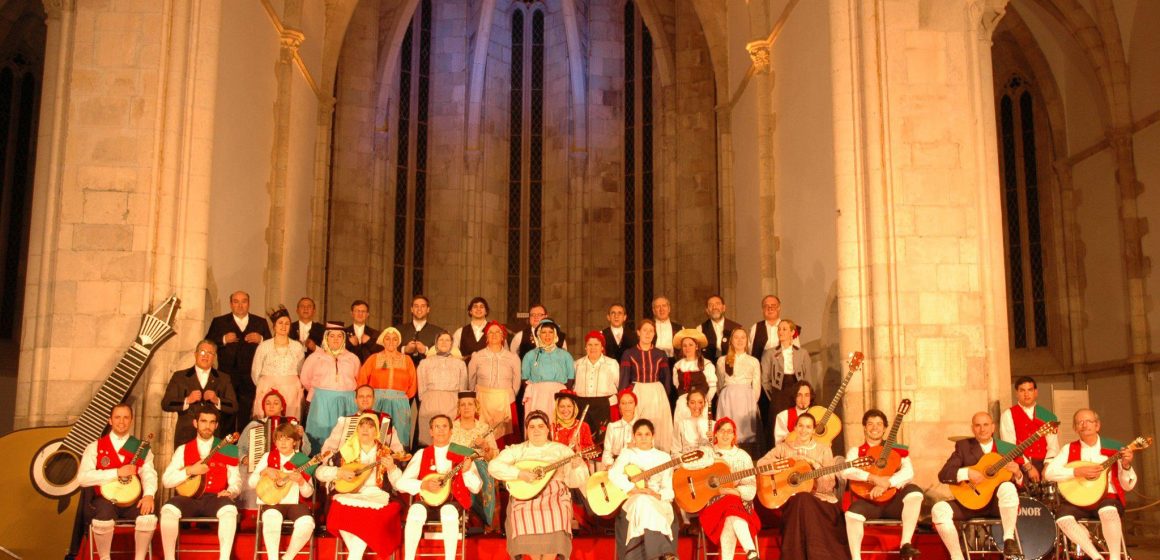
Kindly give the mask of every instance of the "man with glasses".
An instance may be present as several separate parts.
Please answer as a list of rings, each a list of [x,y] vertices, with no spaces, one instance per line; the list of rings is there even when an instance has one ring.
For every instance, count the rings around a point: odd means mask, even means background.
[[[549,316],[545,306],[536,303],[529,308],[528,319],[528,324],[522,329],[514,335],[510,343],[509,348],[512,352],[517,354],[521,359],[529,352],[537,347],[536,339],[531,333],[532,329],[536,327],[540,322]],[[567,349],[564,332],[562,330],[557,332],[557,338],[555,343],[558,348]]]
[[[197,431],[194,427],[198,412],[208,407],[217,410],[219,414],[234,414],[238,409],[238,403],[229,375],[214,368],[214,362],[217,355],[217,344],[210,340],[203,340],[197,344],[195,351],[195,363],[193,367],[175,372],[170,379],[162,400],[162,410],[178,413],[174,442],[184,442],[190,440],[196,435]],[[216,435],[220,436],[222,427],[218,424]]]
[[[601,331],[605,341],[605,354],[619,363],[624,350],[636,346],[638,342],[632,323],[628,319],[625,307],[620,304],[613,304],[608,308],[607,317],[609,325]]]

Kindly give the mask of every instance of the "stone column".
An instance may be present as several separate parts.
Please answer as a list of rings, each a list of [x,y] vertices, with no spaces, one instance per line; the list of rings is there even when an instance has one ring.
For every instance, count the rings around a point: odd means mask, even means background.
[[[267,188],[270,194],[270,211],[266,232],[268,247],[264,301],[269,305],[284,301],[285,275],[286,230],[288,193],[287,182],[290,145],[290,121],[292,114],[292,90],[295,68],[295,55],[306,36],[300,31],[288,27],[282,29],[280,38],[281,48],[279,59],[275,66],[276,88],[277,94],[274,105],[274,128],[272,141],[271,174]],[[301,4],[288,2],[287,7],[296,4],[296,10],[287,10],[286,20],[293,15],[300,20]],[[265,315],[266,310],[257,310],[258,313]]]
[[[771,43],[763,39],[748,43],[746,47],[753,65],[753,77],[751,83],[757,95],[757,141],[759,148],[758,175],[759,183],[760,233],[759,237],[760,251],[761,289],[763,294],[776,294],[778,290],[777,273],[777,259],[778,241],[775,228],[776,195],[774,181],[774,156],[773,139],[776,117],[773,107],[773,96],[774,78],[771,68],[770,55]],[[753,302],[738,302],[739,305],[750,306]]]

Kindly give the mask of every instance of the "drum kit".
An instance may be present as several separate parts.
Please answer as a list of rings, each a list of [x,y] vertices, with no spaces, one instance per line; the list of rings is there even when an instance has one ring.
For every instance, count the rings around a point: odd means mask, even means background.
[[[1057,484],[1052,481],[1029,482],[1026,486],[1026,494],[1020,496],[1020,501],[1016,529],[1023,555],[1026,560],[1044,560],[1048,558],[1068,558],[1066,543],[1056,527],[1056,513],[1060,505],[1061,499]],[[995,524],[991,528],[990,538],[997,543],[1003,542],[1001,525]]]

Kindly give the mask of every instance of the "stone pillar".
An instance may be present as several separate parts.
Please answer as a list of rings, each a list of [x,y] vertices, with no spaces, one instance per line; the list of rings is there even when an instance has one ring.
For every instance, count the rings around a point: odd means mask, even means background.
[[[292,89],[295,70],[295,55],[306,36],[300,31],[288,27],[282,29],[280,38],[281,48],[279,59],[275,66],[276,88],[277,94],[274,105],[274,128],[272,141],[271,172],[267,188],[270,194],[269,216],[266,231],[268,250],[265,274],[265,302],[271,306],[278,302],[283,302],[285,297],[285,254],[289,249],[286,244],[288,190],[287,183],[290,146],[290,122],[292,114]],[[301,3],[288,1],[284,24],[293,24],[290,18],[301,19]],[[256,310],[265,316],[267,310]]]
[[[902,443],[924,443],[913,455],[919,484],[929,486],[952,447],[947,436],[968,434],[971,413],[1008,403],[1010,373],[992,79],[990,73],[990,33],[1006,2],[959,0],[949,2],[830,0],[831,18],[839,264],[838,299],[842,354],[862,349],[868,357],[862,373],[851,382],[842,417],[853,438],[860,437],[859,419],[867,407],[893,410],[901,398],[911,398],[915,404],[903,427]]]
[[[776,116],[773,107],[773,97],[774,77],[771,70],[770,55],[771,44],[767,39],[749,42],[746,47],[753,65],[753,76],[752,83],[757,95],[757,141],[759,148],[758,172],[759,182],[760,233],[759,237],[760,251],[761,289],[763,294],[776,294],[778,290],[777,273],[777,263],[778,240],[775,229],[776,199],[774,180],[774,135]],[[737,302],[749,306],[752,302]]]

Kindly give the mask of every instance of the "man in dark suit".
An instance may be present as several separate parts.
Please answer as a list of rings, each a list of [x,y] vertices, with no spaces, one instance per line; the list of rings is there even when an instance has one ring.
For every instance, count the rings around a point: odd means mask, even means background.
[[[370,316],[369,305],[366,301],[360,299],[352,302],[351,307],[352,323],[344,328],[347,336],[347,349],[358,357],[361,363],[365,363],[368,357],[384,349],[377,342],[380,331],[369,326],[366,322]]]
[[[205,338],[219,345],[218,356],[218,368],[230,377],[237,399],[238,415],[224,414],[221,426],[228,431],[240,431],[248,421],[256,391],[251,372],[252,363],[258,344],[271,336],[267,320],[263,317],[249,314],[250,298],[246,292],[238,291],[230,295],[230,304],[231,312],[213,319]]]
[[[706,314],[709,318],[698,326],[698,330],[705,335],[708,343],[703,352],[705,358],[715,365],[717,358],[727,352],[729,343],[729,338],[733,330],[743,328],[740,324],[725,317],[726,305],[721,296],[714,294],[707,299],[706,306]]]
[[[1019,499],[1016,484],[1022,485],[1023,473],[1019,466],[1023,458],[1007,463],[1006,468],[1012,472],[1014,484],[1010,481],[1001,483],[988,504],[977,510],[967,509],[956,501],[945,501],[935,504],[932,509],[932,522],[947,549],[952,560],[962,560],[963,556],[954,522],[980,517],[999,517],[1002,523],[1003,535],[1003,556],[1008,559],[1023,557],[1014,536],[1019,506]],[[1013,450],[1015,445],[994,438],[995,425],[992,416],[986,412],[976,412],[972,418],[972,431],[975,437],[957,441],[953,452],[939,472],[939,481],[951,485],[967,482],[974,484],[982,482],[985,478],[981,471],[971,469],[985,454],[993,452],[1003,454]]]
[[[239,408],[230,376],[213,368],[214,360],[217,355],[217,346],[212,340],[204,340],[198,343],[195,352],[195,363],[193,367],[174,372],[168,384],[162,400],[163,411],[178,413],[174,442],[187,442],[196,435],[195,422],[198,412],[208,407],[225,414],[234,414]],[[221,436],[223,427],[219,426],[216,435]]]
[[[310,297],[303,297],[298,301],[297,308],[298,320],[291,326],[290,337],[297,340],[305,346],[307,356],[313,352],[322,342],[325,330],[323,324],[313,321],[316,310],[315,302]]]
[[[400,340],[400,351],[408,355],[416,366],[424,359],[429,348],[434,346],[438,336],[445,331],[442,327],[432,324],[428,320],[430,309],[430,302],[426,296],[420,294],[413,297],[411,307],[411,321],[398,326],[401,335]]]
[[[619,363],[621,356],[626,349],[636,346],[638,342],[637,336],[632,324],[628,319],[625,307],[620,304],[613,304],[608,308],[607,318],[610,325],[601,331],[605,341],[605,354]]]

